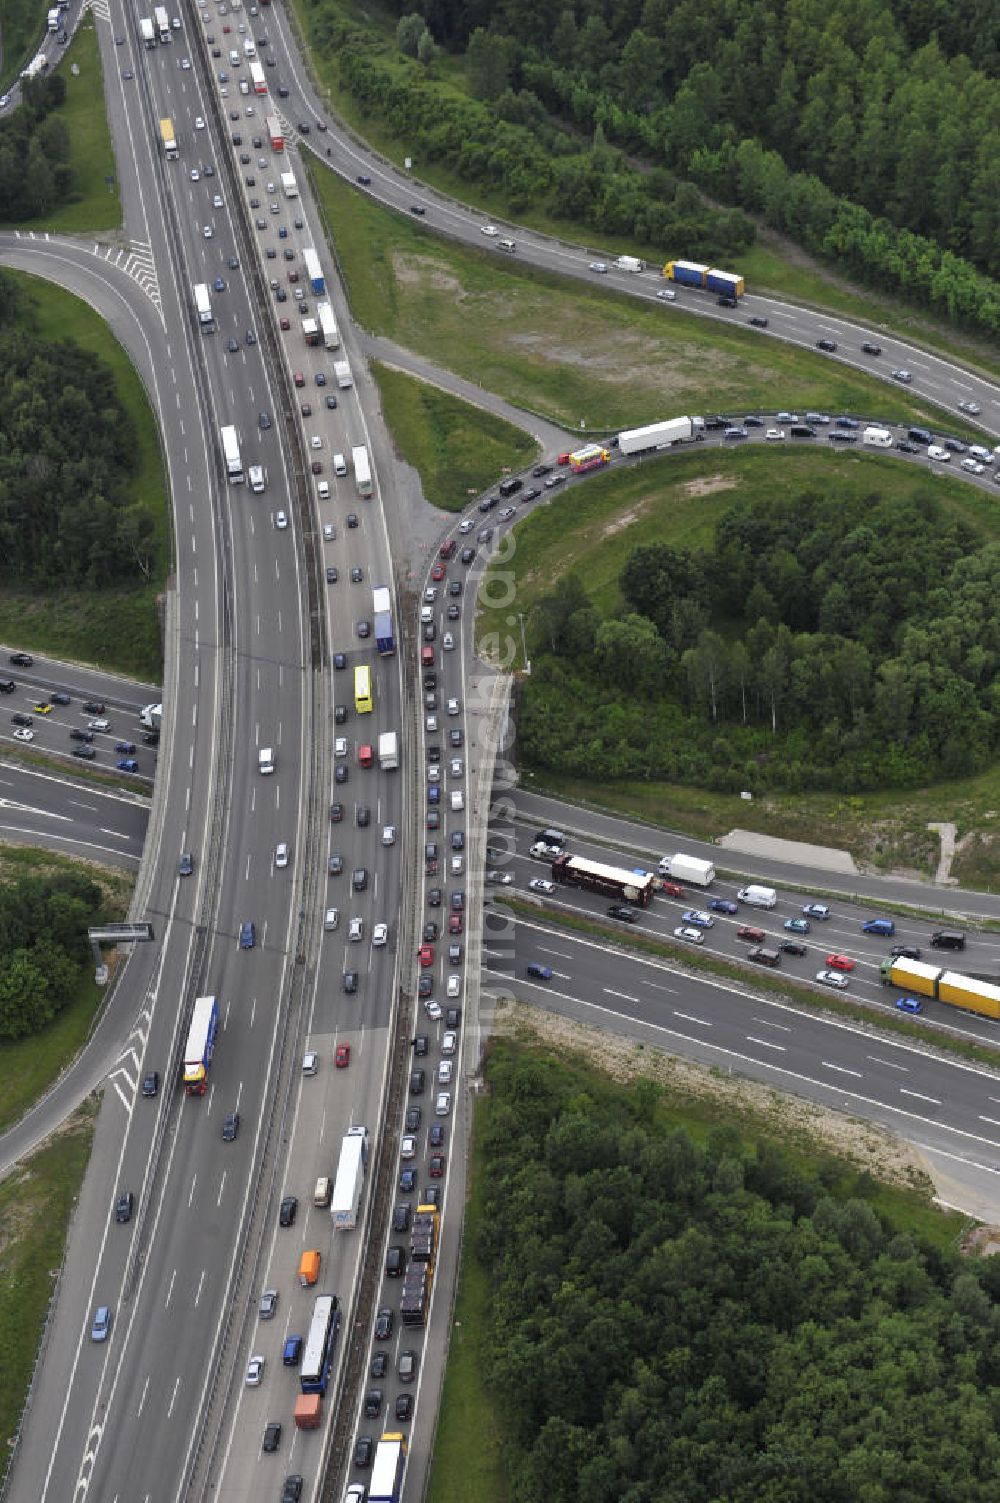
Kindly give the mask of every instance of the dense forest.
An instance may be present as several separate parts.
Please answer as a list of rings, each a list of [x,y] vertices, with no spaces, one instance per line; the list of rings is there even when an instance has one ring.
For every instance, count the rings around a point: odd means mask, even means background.
[[[55,112],[65,99],[66,81],[57,73],[52,76],[23,82],[21,106],[0,121],[0,221],[21,223],[43,216],[71,196],[74,178],[70,162],[70,138],[65,122]]]
[[[155,569],[155,545],[149,513],[131,503],[128,484],[136,469],[135,435],[131,421],[119,400],[112,371],[92,354],[70,341],[44,342],[33,332],[30,308],[11,279],[0,275],[0,579],[32,586],[96,588],[148,578]]]
[[[532,618],[533,672],[523,689],[520,723],[521,751],[526,764],[591,780],[666,779],[727,791],[830,789],[861,791],[966,775],[987,767],[1000,751],[1000,544],[984,544],[928,494],[900,500],[837,490],[799,490],[753,506],[737,503],[718,521],[712,548],[701,555],[658,544],[635,549],[620,575],[622,609],[606,620],[590,601],[580,580],[569,575],[541,600]]]
[[[842,1170],[830,1163],[809,1174],[765,1144],[753,1145],[730,1128],[716,1128],[704,1146],[660,1123],[655,1089],[614,1087],[576,1069],[499,1045],[489,1064],[490,1097],[481,1112],[482,1206],[475,1252],[491,1291],[482,1362],[503,1435],[503,1474],[510,1503],[917,1503],[993,1503],[1000,1492],[1000,1259],[964,1263],[895,1228],[872,1207],[862,1178],[841,1190]]]
[[[73,1000],[93,963],[87,936],[87,926],[101,920],[102,899],[100,889],[80,871],[43,876],[21,876],[0,886],[0,1039],[17,1040],[38,1032]]]
[[[859,280],[990,336],[1000,333],[1000,92],[997,87],[998,10],[970,0],[876,0],[870,6],[847,0],[611,0],[527,5],[513,0],[400,0],[399,48],[415,60],[405,69],[372,34],[319,0],[314,39],[336,57],[343,81],[366,111],[378,114],[419,159],[442,160],[467,180],[504,191],[515,214],[532,204],[670,255],[732,262],[754,238],[744,208]],[[434,76],[435,49],[463,54],[469,98]]]

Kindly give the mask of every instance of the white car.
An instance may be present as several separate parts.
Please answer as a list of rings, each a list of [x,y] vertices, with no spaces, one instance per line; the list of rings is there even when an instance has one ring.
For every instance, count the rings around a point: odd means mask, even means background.
[[[436,600],[438,591],[436,586],[430,585],[425,588],[423,599],[426,604],[433,604]]]
[[[285,530],[288,525],[287,515],[284,510],[278,510],[275,515],[275,526],[277,530]]]
[[[275,867],[279,869],[287,868],[289,861],[289,846],[287,842],[280,842],[275,846],[274,861]]]
[[[461,855],[452,855],[450,863],[450,868],[452,875],[462,875],[464,868],[464,857]]]
[[[979,415],[981,411],[980,405],[976,402],[971,400],[964,400],[957,403],[959,410],[972,415]]]
[[[349,926],[349,940],[352,942],[360,942],[363,938],[363,918],[359,916],[351,918]]]
[[[551,861],[561,853],[561,847],[547,843],[543,841],[536,841],[530,848],[530,854],[533,858],[545,861]]]
[[[512,873],[494,869],[486,872],[485,877],[486,882],[495,885],[510,885],[514,882]]]
[[[700,910],[687,910],[681,915],[684,923],[703,929],[714,927],[715,919],[707,912]]]
[[[456,698],[449,698],[447,702],[447,712],[449,716],[457,716],[460,712],[460,701]]]
[[[784,430],[779,428],[768,428],[765,433],[765,440],[774,441],[782,441],[786,439],[786,434]]]
[[[322,437],[318,435],[313,435],[310,439],[310,447],[314,450],[322,449]]]
[[[657,291],[656,296],[659,300],[672,301],[676,300],[676,290],[667,288]]]
[[[529,881],[528,886],[530,890],[547,895],[549,895],[555,892],[555,883],[550,880],[541,878],[534,878]]]
[[[432,1021],[439,1021],[443,1014],[440,1004],[433,999],[426,999],[424,1003],[425,1012]]]
[[[442,1059],[438,1065],[437,1076],[439,1085],[447,1085],[452,1082],[453,1072],[453,1062],[449,1059]]]
[[[461,989],[461,978],[457,975],[453,974],[448,976],[447,985],[447,994],[448,998],[456,998],[460,995]]]
[[[462,534],[467,534],[475,525],[475,518],[466,518],[459,526],[458,531]]]
[[[702,944],[704,941],[704,936],[702,931],[694,927],[681,925],[673,929],[673,933],[674,937],[696,944]]]
[[[181,29],[181,22],[179,17],[174,17],[171,22],[173,30],[177,30]]]
[[[846,989],[849,984],[849,977],[842,972],[827,969],[816,972],[816,980],[820,983],[840,989]]]
[[[186,57],[182,57],[180,61],[180,68],[188,72],[191,68],[191,64],[190,59]]]
[[[451,1094],[448,1092],[442,1092],[437,1094],[435,1106],[435,1114],[438,1116],[446,1116],[450,1113],[451,1107]]]
[[[438,718],[436,714],[428,714],[425,719],[425,728],[428,734],[436,733],[438,729]]]
[[[324,920],[324,931],[331,932],[337,928],[339,920],[339,910],[335,907],[331,907],[326,910]]]
[[[14,739],[24,742],[31,742],[34,738],[34,733],[30,728],[18,727],[13,732]]]
[[[212,238],[214,233],[213,227],[207,224],[203,226],[203,236],[206,240]]]
[[[396,828],[393,824],[388,824],[383,827],[382,836],[382,842],[383,846],[391,846],[395,844],[396,840]]]
[[[200,179],[200,172],[197,167],[193,167],[190,171],[190,180],[197,183]]]
[[[431,764],[427,770],[427,778],[429,783],[438,783],[440,780],[440,768],[438,764]]]
[[[593,262],[589,264],[589,269],[593,272],[600,274],[606,274],[609,268],[605,262]]]
[[[985,471],[985,466],[974,458],[967,457],[961,461],[960,467],[964,470],[975,475],[982,475]]]
[[[92,731],[101,732],[106,732],[110,730],[110,721],[106,718],[93,719],[88,721],[88,729]]]
[[[204,119],[200,116],[195,116],[195,126],[196,130],[203,130],[206,128]]]
[[[912,373],[905,369],[896,369],[891,372],[892,379],[904,384],[912,384]]]
[[[335,738],[335,758],[342,759],[346,757],[348,753],[348,745],[347,738],[343,736],[339,736]]]
[[[384,922],[380,922],[375,925],[373,930],[372,943],[373,947],[382,947],[386,945],[388,933],[388,925]]]
[[[323,536],[325,541],[332,541],[335,537],[335,531],[333,523],[325,523],[323,526]]]
[[[306,1076],[312,1076],[316,1074],[318,1070],[319,1056],[315,1051],[308,1051],[303,1055],[302,1068],[302,1073]]]
[[[455,645],[454,640],[454,635],[450,632],[446,632],[443,637],[442,646],[444,651],[452,651]]]
[[[401,1143],[401,1148],[400,1152],[402,1161],[411,1160],[416,1157],[416,1135],[408,1134],[403,1136]]]
[[[499,232],[497,227],[491,224],[488,224],[481,227],[481,234],[489,238],[495,238],[498,236]]]
[[[448,1030],[443,1034],[441,1042],[441,1050],[443,1055],[454,1055],[457,1048],[457,1033],[453,1030]]]
[[[951,459],[951,452],[941,446],[933,444],[927,447],[927,455],[929,459],[942,463],[949,463]]]
[[[213,195],[213,208],[220,209],[224,207],[222,195],[217,193]]]
[[[261,1385],[265,1364],[265,1357],[258,1355],[254,1355],[249,1359],[246,1371],[245,1380],[246,1386],[256,1387]]]

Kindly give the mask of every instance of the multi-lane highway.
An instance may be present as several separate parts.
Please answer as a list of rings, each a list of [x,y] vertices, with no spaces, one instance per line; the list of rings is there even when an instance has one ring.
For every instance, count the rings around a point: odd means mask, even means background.
[[[120,300],[161,423],[175,509],[177,584],[163,697],[167,714],[149,842],[135,912],[157,914],[157,943],[130,958],[118,996],[135,998],[135,1023],[109,1085],[47,1347],[15,1462],[13,1498],[275,1495],[287,1471],[318,1481],[325,1437],[291,1430],[295,1378],[280,1362],[285,1337],[306,1330],[313,1295],[295,1277],[302,1248],[321,1249],[323,1287],[337,1292],[365,1371],[377,1346],[367,1324],[351,1327],[367,1226],[337,1234],[310,1196],[317,1174],[334,1173],[341,1134],[360,1121],[378,1138],[396,1004],[426,1040],[413,1161],[414,1184],[391,1197],[403,1201],[444,1185],[445,1256],[455,1261],[466,1104],[462,1087],[477,1064],[467,1025],[478,985],[480,839],[499,713],[473,659],[471,591],[484,559],[467,568],[459,554],[473,525],[449,528],[457,545],[418,600],[402,596],[399,656],[379,657],[372,646],[373,588],[394,585],[393,564],[413,555],[397,506],[393,457],[337,284],[327,288],[342,335],[338,351],[305,344],[303,303],[312,315],[317,293],[303,281],[304,249],[315,246],[332,274],[296,151],[306,144],[351,180],[405,213],[416,202],[432,227],[483,248],[480,217],[420,189],[325,119],[312,95],[281,9],[256,18],[216,3],[188,10],[165,46],[140,48],[133,13],[114,2],[97,23],[130,240],[143,254],[102,280],[106,306]],[[843,1096],[898,1124],[905,1111],[891,1089],[923,1098],[925,1115],[971,1138],[989,1105],[984,1088],[958,1108],[955,1068],[882,1046],[861,1077],[862,1031],[825,1020],[756,1001],[757,1043],[748,1040],[745,992],[569,937],[539,922],[518,925],[513,967],[543,951],[554,974],[544,996],[638,1022],[673,1047],[752,1063],[790,1084],[819,1056],[832,1077],[863,1079]],[[872,331],[752,296],[735,312],[685,291],[659,307],[728,320],[767,316],[766,337],[837,340],[836,358],[867,366],[859,345]],[[915,391],[951,410],[968,397],[981,402],[983,427],[996,432],[1000,412],[993,384],[882,335],[878,370],[907,365]],[[184,1098],[177,1087],[185,1026],[195,994],[216,994],[222,1021],[206,1096]],[[442,1346],[406,1334],[419,1359],[410,1489],[418,1490],[429,1445]],[[517,232],[518,257],[586,279],[593,251]],[[255,37],[286,138],[273,150],[261,98],[244,91],[247,37]],[[405,764],[398,774],[361,766],[361,749],[388,728],[400,731]],[[266,490],[226,481],[219,434],[235,427],[243,466],[262,465]],[[70,264],[85,285],[89,250],[21,244],[20,264]],[[350,1415],[350,1432],[375,1435],[403,1389],[387,1375],[377,1413]],[[335,462],[363,444],[375,475],[374,498],[359,497],[355,466]],[[601,284],[653,299],[660,279],[608,273]],[[209,286],[216,330],[203,335],[194,310],[193,286]],[[429,1004],[463,1009],[453,1052]],[[111,1340],[88,1340],[94,1305],[111,1306]],[[354,667],[372,668],[372,712],[355,696]],[[172,118],[180,154],[164,159],[157,122]],[[124,1189],[136,1195],[133,1219],[117,1225],[111,1207]],[[279,1228],[276,1208],[287,1193],[300,1200],[294,1226]],[[278,1456],[260,1454],[266,1423],[284,1424]],[[649,923],[670,929],[677,906],[659,900]],[[257,1310],[265,1287],[278,1291],[275,1315],[262,1321]],[[351,363],[353,383],[334,386],[333,355]],[[249,1357],[266,1358],[260,1385],[243,1382]],[[405,1171],[395,1160],[398,1122],[387,1124],[392,1179]],[[728,923],[719,923],[711,941],[735,954]],[[160,1094],[142,1098],[139,1081],[157,1069]],[[645,993],[658,989],[675,1013],[654,1013]],[[223,1119],[239,1111],[239,1134],[223,1143]],[[285,170],[298,179],[294,200],[278,189]],[[320,1056],[315,1075],[300,1070],[306,1048]],[[263,747],[274,749],[275,772],[258,771]],[[389,1275],[373,1306],[395,1304]],[[123,297],[120,274],[132,275],[139,299]],[[177,872],[180,851],[194,853],[191,875]],[[397,1330],[388,1350],[393,1369],[404,1342]],[[253,948],[238,942],[252,922]]]

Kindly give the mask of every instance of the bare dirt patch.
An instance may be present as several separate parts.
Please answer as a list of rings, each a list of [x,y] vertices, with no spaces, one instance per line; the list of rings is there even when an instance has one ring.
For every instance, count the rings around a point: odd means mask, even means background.
[[[603,527],[599,534],[599,538],[608,538],[626,529],[639,520],[648,510],[654,499],[651,497],[630,509],[623,512]]]
[[[393,273],[400,285],[414,286],[426,284],[439,291],[445,292],[459,300],[464,300],[467,296],[467,292],[460,280],[439,263],[435,263],[426,259],[396,253],[392,258]]]
[[[679,487],[684,494],[695,496],[702,496],[728,490],[736,489],[740,483],[739,478],[717,474],[697,477]]]
[[[813,1103],[771,1089],[755,1082],[723,1075],[628,1038],[592,1028],[516,1001],[498,1000],[493,1022],[493,1032],[584,1058],[590,1066],[604,1071],[618,1082],[627,1083],[644,1078],[656,1081],[674,1097],[716,1102],[729,1113],[740,1112],[752,1130],[754,1126],[791,1146],[813,1151],[821,1149],[884,1182],[934,1197],[934,1187],[915,1151],[906,1142],[862,1120],[823,1109]]]

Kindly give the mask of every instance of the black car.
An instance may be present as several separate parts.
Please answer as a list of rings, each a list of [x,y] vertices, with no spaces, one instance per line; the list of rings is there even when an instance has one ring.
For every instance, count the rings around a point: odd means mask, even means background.
[[[410,213],[420,217],[425,216],[426,210],[424,206],[420,205],[410,205]]]
[[[303,1480],[301,1474],[289,1474],[285,1479],[281,1496],[281,1503],[298,1503],[302,1496]]]
[[[367,1468],[371,1466],[373,1456],[374,1442],[371,1436],[363,1435],[357,1437],[355,1446],[353,1460],[356,1468]]]
[[[374,1386],[366,1392],[364,1402],[364,1414],[366,1418],[378,1418],[382,1410],[384,1400],[383,1389]]]
[[[232,1112],[227,1115],[224,1121],[222,1132],[222,1140],[225,1142],[234,1142],[238,1134],[240,1122],[240,1117],[238,1112]]]
[[[421,998],[426,998],[431,996],[433,991],[433,977],[429,972],[425,971],[420,976],[418,982],[418,996]]]
[[[433,943],[439,938],[439,925],[434,921],[429,921],[424,925],[422,933],[423,942],[428,943]]]
[[[17,682],[12,679],[0,679],[0,692],[5,693],[11,693],[15,691]]]
[[[409,1085],[409,1090],[411,1095],[418,1095],[423,1094],[425,1087],[426,1076],[424,1068],[416,1068],[411,1071]]]
[[[131,1191],[121,1193],[116,1201],[115,1212],[115,1222],[121,1224],[128,1223],[131,1219],[134,1206],[134,1196]]]
[[[905,958],[913,960],[920,960],[922,954],[920,947],[903,944],[893,946],[890,952],[894,958]]]
[[[616,904],[608,907],[607,912],[608,917],[629,923],[634,923],[638,922],[639,914],[637,910],[627,905],[623,905]]]
[[[357,992],[358,986],[358,972],[355,970],[346,970],[343,974],[343,989],[346,994],[353,994]]]
[[[550,473],[552,469],[552,465],[544,463],[540,463],[532,469],[532,476],[536,478],[540,478]]]
[[[827,436],[829,441],[836,443],[847,443],[852,444],[858,442],[858,435],[854,432],[842,430],[831,430]]]
[[[441,1191],[439,1186],[435,1185],[430,1185],[424,1187],[421,1197],[420,1204],[433,1206],[439,1209],[441,1200]]]
[[[296,1218],[298,1203],[297,1197],[290,1195],[282,1199],[279,1212],[279,1225],[284,1228],[293,1226]]]
[[[372,1357],[370,1367],[370,1377],[374,1379],[381,1379],[385,1377],[388,1369],[388,1356],[386,1352],[382,1351],[376,1351]]]
[[[445,1025],[447,1029],[457,1029],[461,1026],[462,1011],[461,1007],[453,1006],[446,1009],[445,1016]]]
[[[371,182],[371,177],[366,174],[359,174],[356,178],[357,183],[362,186],[370,186]]]
[[[394,1409],[396,1422],[408,1422],[412,1418],[413,1406],[413,1396],[409,1393],[404,1393],[397,1396]]]
[[[92,742],[94,738],[92,732],[78,728],[72,728],[69,733],[70,739],[88,744]]]
[[[364,828],[368,826],[370,822],[370,810],[368,806],[359,804],[356,808],[356,823],[359,828]]]
[[[193,856],[191,852],[183,852],[180,857],[178,865],[178,874],[183,877],[191,875],[193,871]]]
[[[895,446],[898,451],[910,454],[915,454],[920,452],[918,446],[906,440],[897,440]]]
[[[393,1213],[392,1222],[392,1233],[397,1234],[405,1234],[409,1228],[411,1217],[411,1206],[405,1203],[396,1206]],[[419,1112],[419,1108],[415,1109]]]
[[[836,351],[837,345],[835,341],[827,338],[823,338],[816,341],[816,347],[823,351],[831,353]]]
[[[71,703],[71,696],[62,692],[52,692],[49,697],[50,703],[57,705],[64,706]]]
[[[427,1055],[429,1051],[429,1040],[427,1034],[417,1034],[413,1040],[413,1049],[415,1057],[423,1057]]]
[[[30,654],[23,652],[16,652],[9,655],[9,662],[11,666],[15,666],[27,668],[33,666],[34,659]]]
[[[445,1129],[443,1124],[439,1122],[434,1122],[429,1129],[428,1142],[428,1146],[432,1149],[440,1149],[444,1147],[445,1139]]]
[[[468,565],[474,560],[476,551],[474,547],[468,546],[462,549],[460,557],[463,564]]]
[[[400,1277],[404,1273],[406,1264],[406,1254],[403,1246],[395,1245],[390,1247],[387,1251],[385,1272],[387,1277]]]
[[[768,326],[768,319],[765,317],[755,316],[750,318],[749,322],[751,326],[766,329]]]
[[[791,940],[783,940],[780,945],[780,949],[783,953],[795,956],[805,956],[807,953],[807,947],[799,942]]]
[[[159,1076],[157,1071],[151,1071],[145,1075],[142,1083],[141,1092],[142,1096],[149,1098],[155,1097],[158,1093],[159,1083]]]
[[[394,1323],[394,1315],[392,1309],[384,1306],[377,1311],[374,1329],[375,1340],[387,1340],[391,1339]]]
[[[33,723],[33,717],[29,714],[22,712],[16,712],[11,715],[11,723],[17,726],[30,727]]]
[[[861,346],[862,352],[873,356],[880,356],[882,352],[881,346],[871,341],[864,341]]]
[[[154,747],[159,746],[160,734],[159,730],[155,730],[144,733],[141,739],[144,744]]]
[[[96,754],[94,748],[90,746],[78,746],[73,749],[72,755],[77,758],[84,760],[95,760]]]
[[[260,430],[268,430],[272,425],[271,417],[267,411],[261,411],[258,420]]]
[[[282,1426],[280,1422],[269,1422],[265,1428],[262,1445],[262,1450],[267,1453],[273,1453],[279,1449],[282,1431]]]

